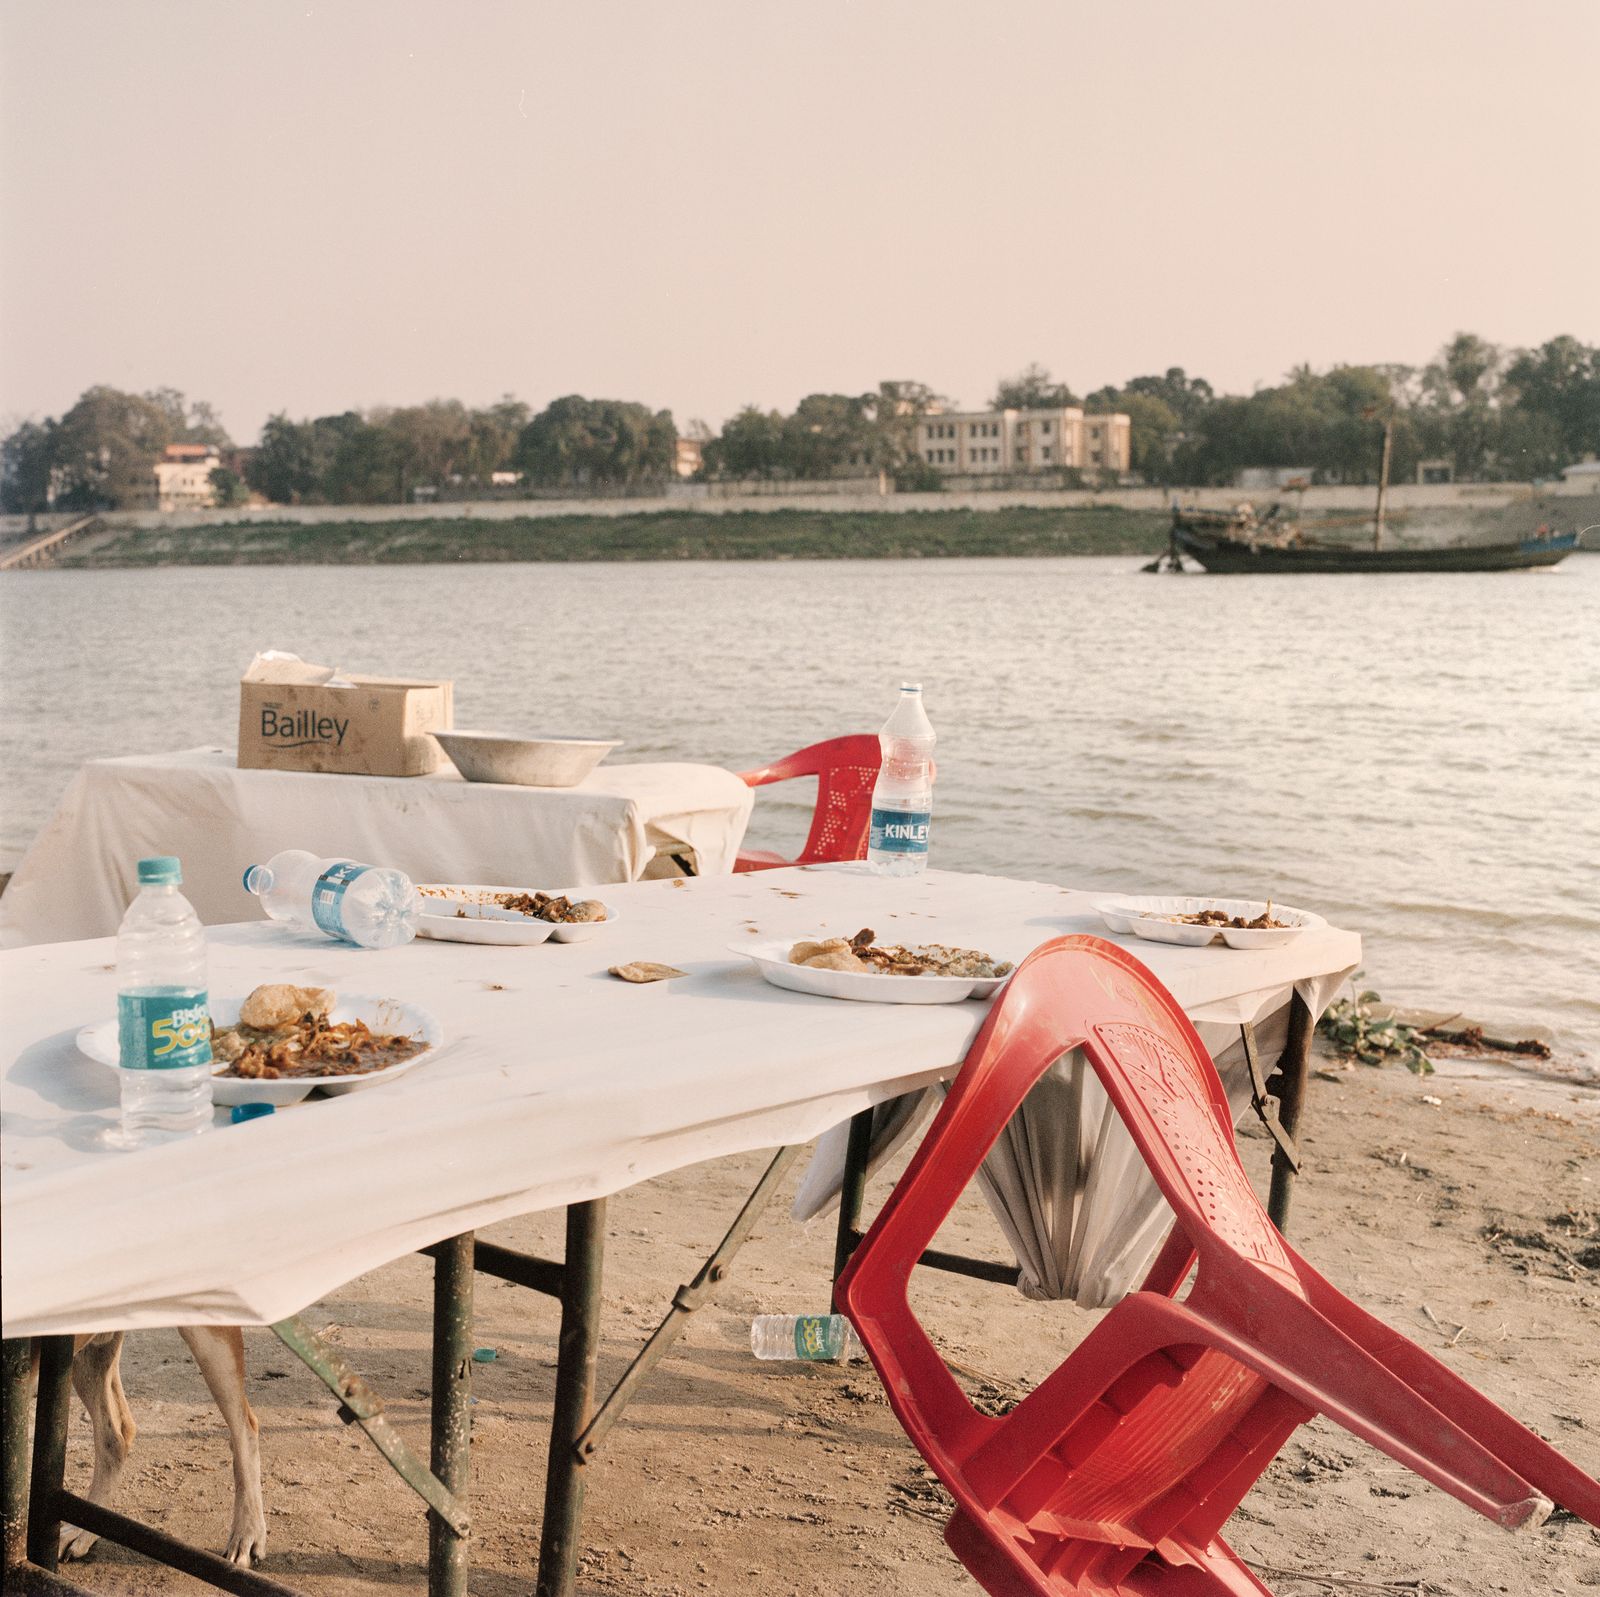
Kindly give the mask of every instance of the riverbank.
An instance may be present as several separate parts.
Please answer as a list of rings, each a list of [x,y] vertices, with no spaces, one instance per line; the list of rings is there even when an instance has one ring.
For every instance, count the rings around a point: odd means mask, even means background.
[[[503,501],[425,506],[263,507],[205,513],[109,512],[51,554],[55,568],[536,562],[797,560],[1110,555],[1151,557],[1167,548],[1171,498],[1151,490],[1127,490],[1115,499],[1076,494],[906,495],[805,503],[616,501]],[[1420,545],[1507,541],[1526,536],[1542,524],[1564,531],[1600,523],[1600,495],[1542,497],[1485,488],[1444,503],[1429,498],[1432,488],[1397,489],[1391,501],[1391,538]],[[1290,507],[1294,517],[1325,536],[1361,541],[1368,504],[1333,500],[1352,490],[1326,489],[1323,504]],[[1238,490],[1184,490],[1184,500],[1232,506]]]
[[[74,545],[57,563],[61,568],[317,564],[634,561],[869,558],[878,559],[976,556],[1152,555],[1167,547],[1168,515],[1112,508],[1013,508],[879,513],[783,509],[722,513],[682,510],[624,515],[533,516],[492,520],[448,518],[298,522],[209,523],[191,526],[107,528]]]
[[[748,1352],[752,1314],[819,1310],[831,1260],[831,1219],[800,1227],[786,1217],[792,1175],[713,1302],[702,1310],[594,1461],[578,1582],[587,1597],[697,1597],[743,1590],[864,1597],[965,1597],[975,1589],[941,1541],[950,1504],[894,1421],[871,1367],[757,1363]],[[1348,1295],[1451,1366],[1590,1471],[1600,1466],[1595,1416],[1582,1397],[1600,1377],[1591,1331],[1599,1275],[1595,1090],[1572,1087],[1535,1107],[1491,1084],[1356,1068],[1317,1058],[1290,1234]],[[1228,1525],[1229,1540],[1282,1597],[1323,1597],[1348,1590],[1463,1596],[1589,1590],[1600,1577],[1600,1533],[1567,1517],[1511,1537],[1325,1420],[1298,1431]],[[270,1550],[264,1573],[317,1597],[370,1597],[418,1587],[425,1540],[413,1500],[362,1438],[339,1423],[325,1391],[266,1331],[246,1331],[249,1396],[259,1415]],[[473,1366],[474,1592],[493,1597],[527,1592],[533,1566],[556,1345],[554,1311],[518,1288],[480,1278],[474,1342],[496,1356]],[[229,1474],[223,1428],[174,1332],[131,1336],[122,1366],[139,1432],[117,1506],[204,1546],[221,1546],[228,1520]],[[766,1161],[762,1153],[682,1170],[611,1199],[600,1385],[614,1382],[679,1282],[689,1279]],[[1082,1337],[1098,1316],[938,1272],[917,1272],[916,1307],[979,1401],[1014,1402]],[[426,1432],[429,1265],[413,1256],[371,1273],[305,1312],[385,1396],[391,1419],[413,1438]],[[188,1580],[104,1544],[68,1574],[87,1590],[127,1597],[176,1597]],[[941,1245],[996,1259],[1006,1252],[982,1201],[969,1191],[941,1234]],[[546,1253],[561,1248],[559,1213],[494,1226],[493,1240]],[[1258,1190],[1264,1190],[1270,1144],[1247,1121],[1240,1148]],[[90,1454],[81,1412],[74,1415],[68,1486],[83,1487]],[[905,1154],[871,1182],[868,1211],[884,1198]]]

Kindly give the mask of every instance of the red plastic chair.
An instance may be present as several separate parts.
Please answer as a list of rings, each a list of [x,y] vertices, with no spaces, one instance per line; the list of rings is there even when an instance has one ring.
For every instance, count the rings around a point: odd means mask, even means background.
[[[899,1420],[958,1503],[945,1539],[990,1596],[1130,1593],[1130,1597],[1233,1597],[1268,1592],[1218,1535],[1226,1520],[1296,1427],[1320,1412],[1495,1521],[1511,1529],[1556,1503],[1600,1525],[1600,1485],[1421,1349],[1347,1300],[1291,1249],[1267,1218],[1236,1156],[1227,1101],[1206,1050],[1174,1000],[1139,962],[1107,941],[1076,935],[1045,944],[1026,960],[996,1003],[923,1144],[840,1279],[837,1296],[874,1361]],[[1008,1415],[993,1419],[970,1405],[906,1303],[909,1272],[1022,1098],[1053,1059],[1081,1045],[1178,1219],[1145,1285],[1115,1306],[1061,1366]],[[1198,1255],[1198,1278],[1183,1303],[1174,1299]]]
[[[784,866],[864,859],[867,851],[872,793],[881,765],[881,748],[877,735],[851,735],[812,745],[760,769],[741,773],[741,779],[752,788],[795,778],[817,776],[817,797],[808,838],[799,857],[791,862],[770,851],[744,851],[736,857],[734,872],[747,872]]]

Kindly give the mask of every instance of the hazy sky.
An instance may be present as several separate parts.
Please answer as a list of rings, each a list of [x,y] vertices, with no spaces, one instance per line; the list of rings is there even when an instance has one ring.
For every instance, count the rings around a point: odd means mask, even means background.
[[[509,390],[537,405],[565,392],[637,399],[715,423],[747,401],[788,408],[804,393],[912,377],[977,406],[999,375],[1038,359],[1081,391],[1177,363],[1234,392],[1277,379],[1295,362],[1423,361],[1458,327],[1515,345],[1565,332],[1600,342],[1600,127],[1594,107],[1600,0],[684,0],[578,0],[5,0],[0,15],[0,417],[61,412],[86,385],[173,386],[213,402],[241,442],[276,408],[299,415],[448,395],[482,404]]]

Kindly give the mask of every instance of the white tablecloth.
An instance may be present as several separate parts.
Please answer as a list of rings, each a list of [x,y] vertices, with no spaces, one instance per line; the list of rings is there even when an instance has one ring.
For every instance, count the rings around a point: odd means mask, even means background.
[[[393,778],[240,770],[227,750],[198,750],[96,761],[82,767],[0,898],[0,947],[111,935],[136,890],[136,861],[150,854],[175,854],[182,860],[185,892],[206,925],[244,921],[260,912],[241,884],[243,870],[285,847],[397,867],[417,880],[565,888],[637,880],[657,861],[688,850],[702,876],[730,872],[751,811],[752,791],[731,771],[699,764],[603,764],[576,788],[561,789],[466,783],[452,770],[426,777]]]
[[[743,1150],[807,1140],[863,1108],[950,1075],[972,1042],[987,1005],[910,1006],[841,1002],[771,988],[727,944],[872,926],[884,937],[954,941],[1015,959],[1054,935],[1100,930],[1088,896],[1037,883],[936,872],[908,881],[881,881],[856,865],[625,885],[608,894],[620,916],[592,942],[508,949],[424,942],[373,954],[259,923],[211,931],[211,992],[228,997],[270,979],[404,998],[433,1012],[447,1041],[433,1062],[363,1092],[304,1104],[183,1143],[123,1155],[99,1150],[94,1139],[115,1118],[116,1074],[75,1052],[75,1031],[114,1012],[110,941],[42,946],[1,953],[4,1335],[205,1323],[269,1323],[404,1252],[499,1219],[612,1193],[671,1169]],[[1359,939],[1331,929],[1308,933],[1286,949],[1250,954],[1139,945],[1137,950],[1187,1009],[1236,1003],[1244,1015],[1268,993],[1357,963]],[[670,962],[690,974],[672,982],[630,987],[604,973],[626,959]]]

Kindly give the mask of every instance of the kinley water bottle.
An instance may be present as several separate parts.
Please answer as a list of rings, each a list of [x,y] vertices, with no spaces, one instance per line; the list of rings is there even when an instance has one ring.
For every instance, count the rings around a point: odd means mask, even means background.
[[[269,918],[366,948],[383,949],[409,942],[415,934],[420,908],[418,896],[409,878],[398,870],[331,858],[319,858],[304,850],[282,850],[266,864],[253,866],[244,873],[244,887],[259,898]]]
[[[118,1024],[122,1127],[105,1138],[114,1147],[133,1148],[209,1130],[212,1124],[212,1061],[204,931],[191,905],[179,890],[181,871],[178,859],[163,855],[138,862],[140,890],[121,921],[117,942]]]
[[[898,704],[879,734],[883,761],[873,793],[867,861],[878,875],[912,876],[926,869],[932,801],[934,733],[923,706],[920,683],[903,683]]]

